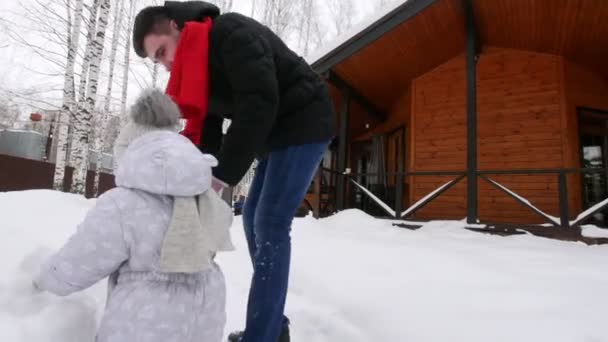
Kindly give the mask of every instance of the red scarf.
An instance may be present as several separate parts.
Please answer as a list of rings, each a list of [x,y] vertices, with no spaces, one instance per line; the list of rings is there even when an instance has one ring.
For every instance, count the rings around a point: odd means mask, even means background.
[[[186,22],[181,32],[174,56],[166,92],[179,107],[182,118],[186,119],[186,124],[184,129],[181,133],[191,140],[194,144],[199,145],[203,123],[207,114],[209,91],[208,56],[209,36],[212,25],[211,18],[206,18],[201,22]]]

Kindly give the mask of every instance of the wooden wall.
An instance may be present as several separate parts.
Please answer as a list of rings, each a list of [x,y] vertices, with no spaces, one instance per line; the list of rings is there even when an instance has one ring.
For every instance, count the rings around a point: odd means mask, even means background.
[[[463,171],[466,166],[466,135],[465,88],[466,84],[464,71],[465,61],[463,57],[459,56],[416,79],[412,82],[411,125],[409,141],[410,154],[409,167],[410,171]],[[461,219],[466,215],[465,202],[466,182],[461,182],[418,212],[417,218]],[[439,177],[418,176],[410,178],[410,203],[414,202],[448,181],[455,177]]]
[[[563,166],[562,131],[569,127],[563,127],[562,116],[561,92],[562,86],[560,62],[561,57],[524,51],[490,48],[484,50],[478,62],[477,95],[478,130],[478,165],[480,170],[541,169],[559,168]],[[559,211],[558,175],[510,176],[491,176],[491,178],[531,201],[535,206],[552,215],[557,216]],[[479,182],[479,213],[481,221],[490,222],[542,222],[536,215],[505,194],[484,181]]]
[[[478,156],[479,170],[558,168],[563,165],[562,126],[562,97],[560,57],[523,51],[489,48],[484,50],[479,59],[477,72]],[[466,111],[464,58],[460,56],[449,61],[438,68],[414,80],[412,88],[412,122],[410,171],[458,171],[466,169]],[[479,179],[479,214],[481,219],[487,222],[539,222],[537,217],[514,200]],[[557,176],[491,176],[497,181],[530,200],[541,209],[553,215],[558,214]],[[418,218],[438,218],[461,219],[466,215],[465,202],[466,181],[444,194],[419,213]],[[411,201],[415,201],[450,179],[450,177],[416,177],[410,191]]]

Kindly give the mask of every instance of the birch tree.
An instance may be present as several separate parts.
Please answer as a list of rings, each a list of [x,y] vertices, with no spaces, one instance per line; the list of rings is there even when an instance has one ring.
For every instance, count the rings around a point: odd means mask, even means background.
[[[323,22],[320,20],[319,5],[318,0],[300,0],[298,9],[299,11],[297,26],[298,48],[299,52],[306,57],[310,52],[318,47],[323,43],[324,37],[324,30],[322,27]]]
[[[63,91],[63,102],[61,110],[57,116],[56,131],[53,139],[57,139],[57,149],[55,165],[54,180],[53,182],[55,190],[63,191],[66,161],[67,157],[68,127],[70,117],[76,106],[75,95],[74,67],[80,34],[80,27],[82,20],[82,15],[84,4],[84,0],[76,0],[74,14],[72,17],[71,8],[71,0],[66,0],[67,20],[67,59],[65,69]]]
[[[56,119],[56,130],[53,135],[56,147],[55,168],[53,179],[53,188],[57,190],[63,190],[67,148],[68,132],[71,113],[75,110],[74,69],[78,55],[78,45],[84,5],[83,0],[66,0],[62,2],[51,2],[40,0],[33,0],[26,5],[22,4],[22,12],[19,22],[11,23],[10,27],[6,27],[5,33],[15,42],[20,45],[31,49],[33,58],[44,62],[36,71],[34,66],[40,63],[34,63],[24,66],[28,71],[47,77],[56,77],[61,80],[62,85],[57,87],[61,94],[60,98],[48,101],[42,96],[43,92],[34,89],[24,92],[29,94],[12,94],[31,105],[41,104],[49,108],[62,108]],[[21,27],[23,22],[26,26]]]
[[[109,59],[109,65],[108,80],[104,102],[103,112],[108,114],[110,110],[110,106],[112,98],[112,92],[114,80],[114,74],[119,43],[121,37],[120,33],[123,25],[122,26],[124,15],[124,8],[125,0],[117,0],[116,8],[114,16],[113,34],[112,38],[110,54]]]
[[[109,62],[108,80],[104,102],[103,110],[100,112],[101,118],[100,132],[96,135],[95,148],[98,152],[97,156],[94,181],[94,188],[93,193],[96,194],[99,192],[99,179],[102,169],[103,155],[105,151],[105,138],[107,134],[107,129],[110,116],[110,107],[112,96],[112,92],[115,66],[119,40],[120,40],[120,31],[122,27],[122,22],[124,15],[124,0],[117,0],[113,17],[114,21],[112,32],[112,38]]]
[[[86,172],[88,147],[75,148],[86,138],[86,143],[93,142],[98,151],[112,150],[112,139],[103,139],[119,130],[118,119],[126,115],[130,85],[135,81],[142,87],[148,87],[151,82],[162,86],[166,74],[163,70],[151,68],[152,73],[139,74],[130,59],[131,49],[131,33],[134,16],[141,4],[161,3],[163,0],[112,0],[113,23],[106,29],[117,33],[111,44],[116,47],[111,50],[108,42],[109,57],[106,61],[113,65],[106,70],[107,62],[104,62],[103,72],[93,70],[101,64],[94,62],[93,52],[104,46],[97,44],[94,50],[92,43],[99,40],[99,32],[106,33],[101,28],[102,6],[107,0],[28,0],[27,5],[23,4],[23,11],[18,22],[12,22],[6,18],[0,18],[0,28],[6,27],[6,35],[15,43],[31,49],[35,62],[21,67],[53,79],[56,94],[54,100],[40,95],[51,90],[51,85],[38,84],[27,91],[11,89],[11,94],[30,107],[40,106],[40,110],[61,108],[61,115],[56,115],[53,136],[54,153],[57,164],[54,187],[62,191],[65,166],[77,166],[75,160],[79,161],[78,170],[82,182],[80,190],[71,189],[75,192],[83,192]],[[74,140],[74,155],[70,158],[66,144],[72,134],[67,129],[74,131],[77,125],[91,127],[91,122],[95,123],[96,131],[78,132]],[[103,86],[104,91],[100,101],[96,100],[98,85]],[[221,6],[226,10],[232,6],[232,1],[227,1]],[[113,103],[117,104],[115,114],[109,113]],[[90,117],[83,124],[82,112]],[[79,118],[71,120],[74,113],[78,113]],[[108,148],[103,140],[108,140]],[[116,97],[112,98],[113,88]],[[95,112],[100,113],[93,118]]]
[[[254,0],[251,0],[251,6],[250,17],[254,18],[256,14],[256,8],[257,10],[256,3],[258,1]]]
[[[353,21],[355,17],[356,13],[355,5],[353,0],[328,0],[327,4],[329,11],[334,30],[336,35],[341,35],[351,28],[353,25]]]
[[[267,26],[275,33],[284,40],[286,40],[294,30],[298,8],[298,0],[268,0],[264,2],[262,10],[262,22]]]
[[[130,0],[129,10],[128,12],[127,31],[126,38],[124,44],[124,54],[123,73],[123,77],[120,113],[123,124],[126,120],[127,116],[127,99],[129,79],[129,65],[130,61],[131,41],[132,28],[135,14],[135,0]]]
[[[78,96],[79,103],[83,103],[86,99],[86,89],[90,67],[93,51],[93,47],[95,40],[95,35],[97,31],[97,19],[100,0],[93,0],[92,4],[89,8],[89,18],[87,28],[87,35],[86,44],[80,77]]]
[[[0,97],[0,128],[9,128],[13,127],[18,120],[20,115],[19,109],[16,104],[11,101],[11,98],[3,94]]]
[[[89,11],[88,21],[83,14],[83,21],[85,21],[87,25],[87,32],[85,48],[81,64],[81,69],[79,77],[79,86],[76,95],[76,109],[71,112],[70,122],[76,122],[76,117],[75,117],[86,100],[86,88],[89,72],[95,35],[97,30],[97,19],[100,1],[98,0],[94,0],[90,6],[85,4],[85,8]],[[73,159],[71,154],[74,134],[73,133],[74,128],[72,124],[68,130],[67,157],[68,163],[70,166]]]
[[[73,151],[72,156],[74,171],[71,191],[75,193],[84,194],[85,192],[86,178],[88,166],[89,135],[91,126],[91,122],[96,103],[101,59],[103,53],[106,28],[110,9],[110,0],[102,0],[100,7],[100,13],[98,27],[92,45],[91,58],[89,64],[89,69],[85,101],[79,107],[74,124]]]

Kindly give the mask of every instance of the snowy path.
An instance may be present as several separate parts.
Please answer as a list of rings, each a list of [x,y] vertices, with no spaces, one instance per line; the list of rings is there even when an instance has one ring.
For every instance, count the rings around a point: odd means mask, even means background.
[[[294,251],[291,283],[287,312],[292,321],[293,340],[310,342],[443,341],[495,341],[608,342],[606,319],[608,315],[608,246],[586,246],[580,243],[554,241],[530,236],[496,237],[463,230],[461,222],[433,222],[416,231],[392,228],[390,222],[373,219],[358,211],[347,211],[336,216],[318,221],[308,218],[296,220],[293,233]],[[16,342],[82,342],[90,339],[104,302],[105,288],[100,284],[84,293],[61,299],[47,294],[32,295],[28,288],[30,279],[40,259],[63,242],[93,202],[69,195],[46,191],[0,193],[0,273],[0,340]],[[222,255],[219,259],[228,280],[228,331],[243,328],[248,285],[251,271],[241,226],[238,219],[233,229],[237,252]]]

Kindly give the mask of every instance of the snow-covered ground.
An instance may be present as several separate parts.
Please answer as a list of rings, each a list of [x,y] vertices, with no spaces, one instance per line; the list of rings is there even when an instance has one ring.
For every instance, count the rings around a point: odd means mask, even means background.
[[[528,236],[496,237],[463,230],[461,222],[433,222],[416,231],[394,228],[390,222],[374,219],[358,211],[346,211],[336,216],[321,220],[307,218],[295,220],[293,235],[294,247],[293,268],[287,312],[292,321],[293,340],[311,342],[442,341],[552,341],[593,342],[608,341],[608,246],[588,246],[578,243],[557,241]],[[105,284],[99,284],[83,293],[60,299],[48,294],[33,294],[30,288],[31,278],[42,258],[62,244],[93,202],[76,196],[48,191],[0,193],[0,341],[23,342],[75,342],[92,341],[96,323],[104,305]],[[240,221],[236,219],[233,234],[238,251],[219,257],[228,281],[228,331],[243,328],[248,285],[251,272]]]
[[[599,238],[608,238],[608,229],[599,228],[595,226],[591,225],[583,225],[582,228],[582,235],[586,237]]]

